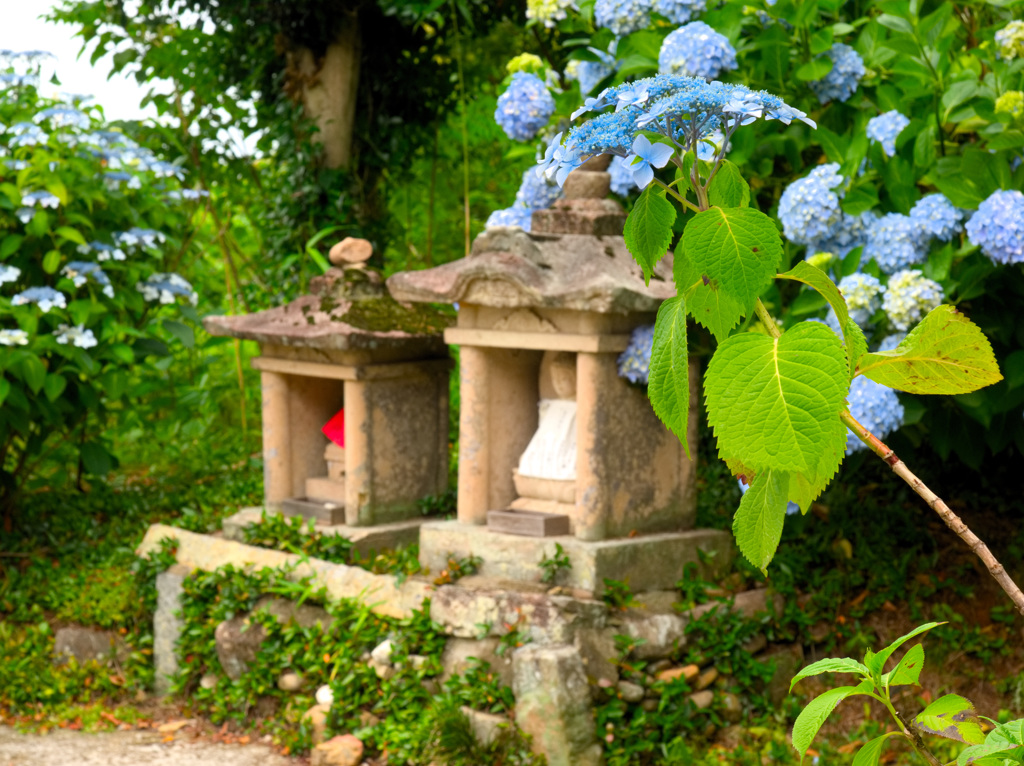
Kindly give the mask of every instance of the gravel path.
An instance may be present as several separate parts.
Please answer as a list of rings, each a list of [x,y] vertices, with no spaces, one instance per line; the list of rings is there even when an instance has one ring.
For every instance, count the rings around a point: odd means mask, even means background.
[[[282,756],[263,744],[234,745],[215,743],[183,737],[164,744],[164,736],[154,731],[120,731],[105,733],[87,733],[58,729],[44,735],[19,733],[8,727],[0,726],[0,766],[297,766],[306,761]]]

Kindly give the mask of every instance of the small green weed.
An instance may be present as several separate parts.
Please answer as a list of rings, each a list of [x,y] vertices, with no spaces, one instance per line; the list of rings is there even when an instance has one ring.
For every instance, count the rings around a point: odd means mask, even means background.
[[[545,583],[556,583],[560,578],[571,570],[572,565],[568,556],[560,544],[556,542],[554,554],[550,557],[545,553],[539,563],[539,565],[543,572],[541,580]]]

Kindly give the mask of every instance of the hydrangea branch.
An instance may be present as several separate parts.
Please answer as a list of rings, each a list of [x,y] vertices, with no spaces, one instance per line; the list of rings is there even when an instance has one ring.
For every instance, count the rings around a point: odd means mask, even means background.
[[[1011,600],[1019,612],[1024,616],[1024,594],[984,542],[919,478],[907,466],[891,449],[862,424],[846,409],[840,414],[840,418],[850,431],[890,467],[894,473],[906,482],[940,517],[949,528],[960,537],[985,565],[989,572]],[[781,331],[760,299],[755,304],[756,313],[767,332],[774,338],[781,338]]]

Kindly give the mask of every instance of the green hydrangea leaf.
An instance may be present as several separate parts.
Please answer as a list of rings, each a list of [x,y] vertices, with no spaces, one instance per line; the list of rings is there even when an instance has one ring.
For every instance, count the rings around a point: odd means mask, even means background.
[[[835,427],[848,390],[847,358],[838,337],[824,324],[804,322],[787,331],[778,339],[753,332],[728,337],[719,347],[708,367],[705,384],[708,419],[714,430],[721,455],[738,459],[755,471],[774,469],[817,475],[823,450],[844,449],[846,435]]]
[[[728,160],[723,160],[718,169],[708,188],[708,198],[711,205],[726,208],[742,208],[749,206],[750,196],[749,185],[736,165]]]
[[[853,659],[845,658],[826,658],[815,662],[799,671],[791,680],[790,691],[796,683],[805,678],[814,676],[824,673],[855,673],[867,677],[869,673],[867,667]]]
[[[981,729],[979,719],[972,703],[959,695],[950,694],[937,699],[914,718],[914,726],[922,731],[946,738],[970,744],[981,744],[985,742],[985,736]]]
[[[884,746],[886,739],[897,734],[897,732],[889,732],[867,742],[857,753],[854,759],[852,766],[878,766],[882,750]]]
[[[931,622],[920,625],[908,633],[898,638],[876,654],[869,650],[865,656],[865,665],[871,670],[872,674],[878,676],[884,668],[884,666],[894,651],[907,641],[915,637],[944,623],[938,622]]]
[[[904,654],[894,670],[884,675],[882,680],[884,686],[918,685],[920,674],[923,668],[925,656],[923,645],[916,644]]]
[[[917,394],[960,394],[969,393],[1002,380],[1002,376],[988,340],[976,325],[950,305],[940,305],[929,313],[894,350],[865,354],[859,361],[858,372],[878,383],[899,390]]]
[[[697,214],[688,222],[683,235],[684,249],[697,274],[705,284],[714,283],[718,290],[735,299],[747,314],[757,298],[770,283],[782,256],[782,245],[778,230],[772,220],[762,213],[751,208],[728,208],[715,207]]]
[[[718,280],[705,281],[686,256],[682,248],[677,246],[674,257],[674,276],[678,292],[684,298],[688,314],[711,332],[719,342],[724,341],[746,312],[741,304],[734,298],[720,289]]]
[[[689,406],[689,356],[687,340],[686,307],[683,298],[677,296],[664,301],[659,308],[655,325],[649,371],[648,394],[654,411],[662,421],[680,440],[689,458],[689,446],[687,438]]]
[[[870,682],[863,682],[857,686],[838,687],[825,692],[810,702],[799,715],[794,725],[792,739],[794,747],[801,756],[801,762],[821,726],[838,704],[847,698],[870,690]]]
[[[623,233],[626,246],[643,271],[645,282],[649,284],[655,266],[666,253],[671,242],[673,234],[672,227],[676,217],[676,209],[666,198],[665,190],[654,184],[650,184],[639,196],[628,216]]]
[[[807,513],[811,504],[827,487],[836,474],[845,455],[846,437],[846,428],[837,417],[831,425],[835,432],[828,435],[826,446],[822,449],[818,463],[813,471],[793,473],[790,482],[789,499],[797,504],[803,513]]]
[[[733,520],[733,530],[739,550],[749,562],[765,573],[777,549],[781,538],[788,500],[789,473],[783,471],[766,470],[758,473],[742,498]]]
[[[840,326],[844,326],[849,317],[848,308],[839,288],[828,276],[825,272],[805,261],[800,261],[790,271],[777,275],[781,278],[798,281],[811,287],[824,297],[837,316]]]
[[[849,318],[843,327],[844,333],[845,346],[847,350],[847,355],[849,360],[850,376],[851,380],[856,374],[857,366],[862,357],[868,352],[868,345],[864,333],[852,318]]]

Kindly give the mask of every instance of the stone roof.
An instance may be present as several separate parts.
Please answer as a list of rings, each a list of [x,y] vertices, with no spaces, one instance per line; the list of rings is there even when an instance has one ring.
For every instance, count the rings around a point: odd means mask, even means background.
[[[324,275],[310,281],[311,294],[304,295],[285,305],[249,314],[233,316],[211,316],[204,319],[204,326],[211,335],[238,337],[275,345],[337,350],[405,349],[420,356],[445,355],[447,350],[442,337],[443,330],[454,321],[432,307],[404,304],[396,301],[386,293],[378,273],[361,269],[331,269]]]
[[[621,235],[527,233],[517,227],[493,227],[476,238],[470,256],[432,269],[394,274],[387,282],[388,289],[397,300],[472,304],[501,308],[562,308],[605,313],[655,312],[662,301],[675,295],[671,253],[660,261],[649,285],[645,285],[641,270],[628,251]]]

